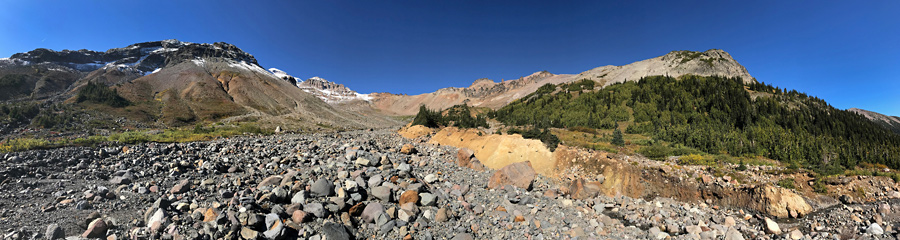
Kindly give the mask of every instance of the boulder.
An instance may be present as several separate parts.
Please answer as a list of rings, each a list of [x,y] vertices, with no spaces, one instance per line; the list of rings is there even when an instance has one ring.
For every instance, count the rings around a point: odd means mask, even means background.
[[[364,209],[361,215],[362,220],[367,223],[371,223],[375,221],[378,216],[386,214],[382,204],[375,202],[371,203],[369,203]]]
[[[725,236],[724,239],[727,240],[743,240],[745,239],[741,233],[734,228],[732,227],[731,227],[725,232]]]
[[[413,154],[417,153],[417,149],[411,144],[404,144],[401,148],[400,152],[404,154]]]
[[[45,232],[45,238],[50,240],[57,239],[61,239],[65,238],[65,233],[63,229],[57,224],[49,224]]]
[[[390,188],[383,186],[380,186],[372,188],[371,192],[372,196],[373,196],[383,201],[390,202],[392,193]]]
[[[348,240],[353,237],[348,233],[346,229],[343,225],[336,223],[329,222],[325,223],[322,229],[324,237],[323,239],[328,240]]]
[[[485,167],[477,158],[472,158],[472,159],[470,162],[468,167],[477,171],[484,171]]]
[[[332,182],[323,178],[319,178],[318,180],[313,183],[310,190],[311,190],[311,194],[314,196],[321,197],[332,196],[334,193],[334,186]]]
[[[799,229],[792,230],[789,234],[790,239],[797,240],[802,239],[804,235],[803,234]]]
[[[872,223],[866,230],[867,233],[873,235],[880,235],[884,234],[884,230],[883,229],[880,225],[876,223]]]
[[[423,206],[432,206],[436,205],[436,202],[437,198],[434,194],[428,193],[421,193],[419,194],[420,204]]]
[[[419,196],[417,191],[415,190],[408,190],[404,192],[403,192],[400,197],[398,201],[400,205],[404,205],[406,203],[411,203],[416,204],[419,200]]]
[[[101,217],[92,221],[88,226],[85,232],[80,236],[83,238],[106,238],[106,234],[109,226],[107,224]]]
[[[257,188],[261,188],[265,186],[279,185],[282,182],[283,178],[282,176],[277,175],[275,176],[271,176],[266,178],[260,182],[257,186]]]
[[[583,179],[580,178],[573,180],[569,186],[570,196],[575,199],[580,199],[580,200],[592,198],[598,195],[600,191],[601,184],[594,182],[585,182]]]
[[[764,229],[766,233],[780,235],[782,232],[778,224],[770,218],[766,217],[764,220],[765,228],[766,229]]]
[[[177,184],[171,189],[171,193],[176,194],[184,193],[188,191],[190,189],[191,185],[191,184],[190,180],[184,179],[186,180],[182,180],[179,184]]]
[[[491,178],[488,184],[488,188],[497,188],[506,185],[511,185],[525,189],[530,189],[536,175],[536,174],[529,161],[519,162],[510,164],[497,171]]]
[[[458,150],[457,157],[457,162],[458,166],[463,167],[469,167],[470,162],[471,160],[474,156],[474,151],[470,149],[466,148],[462,148]]]
[[[753,207],[758,210],[778,218],[801,217],[811,212],[812,208],[802,197],[791,190],[777,187],[768,184],[754,188],[753,193],[755,199],[759,199]]]
[[[308,219],[309,221],[309,214],[301,210],[295,210],[292,214],[291,216],[291,220],[295,223],[302,223],[307,221]]]

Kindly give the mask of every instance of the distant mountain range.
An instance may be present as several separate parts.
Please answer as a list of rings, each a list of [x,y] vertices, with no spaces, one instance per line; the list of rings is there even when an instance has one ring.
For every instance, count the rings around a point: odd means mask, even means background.
[[[41,48],[0,59],[0,101],[28,101],[73,102],[80,89],[90,82],[104,84],[133,104],[125,107],[126,117],[167,126],[182,125],[202,121],[257,119],[279,123],[294,123],[304,126],[335,126],[357,128],[395,124],[390,115],[414,115],[421,105],[434,109],[444,109],[460,104],[497,109],[529,94],[546,84],[570,83],[582,79],[591,80],[602,86],[658,75],[676,77],[684,75],[739,77],[747,84],[756,81],[744,67],[723,50],[713,49],[702,52],[674,51],[661,56],[621,66],[602,66],[576,74],[557,74],[541,71],[514,80],[498,81],[479,78],[466,88],[443,88],[431,93],[408,95],[385,93],[360,94],[343,85],[317,77],[302,80],[276,68],[264,69],[252,55],[228,43],[192,43],[175,40],[166,40],[134,44],[101,52],[89,50],[67,50],[57,51]],[[850,109],[896,132],[900,132],[900,119],[859,109]]]

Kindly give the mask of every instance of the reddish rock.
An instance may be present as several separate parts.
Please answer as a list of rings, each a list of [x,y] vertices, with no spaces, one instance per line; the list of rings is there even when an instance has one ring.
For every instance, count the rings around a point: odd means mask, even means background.
[[[496,189],[505,185],[511,185],[525,189],[530,189],[536,174],[529,161],[524,162],[519,162],[510,164],[497,171],[491,178],[487,187]]]
[[[518,216],[515,216],[514,222],[524,222],[525,220],[524,216],[520,215],[516,215]]]
[[[598,195],[600,191],[600,186],[599,182],[586,182],[580,178],[572,181],[568,188],[570,192],[570,196],[575,199],[587,199],[592,198]]]
[[[283,178],[282,176],[271,176],[266,178],[257,185],[257,188],[261,188],[265,186],[276,185],[280,184],[282,182]]]
[[[353,216],[359,216],[363,211],[366,206],[366,205],[362,203],[358,203],[356,204],[350,208],[348,212]]]
[[[401,153],[406,154],[413,154],[417,153],[417,151],[413,144],[406,144],[404,145],[403,145],[400,151]]]
[[[551,198],[556,198],[558,195],[558,191],[555,189],[548,189],[542,194],[546,197]]]
[[[108,228],[107,223],[103,219],[99,218],[94,220],[89,224],[87,230],[80,236],[83,238],[105,238]]]
[[[400,205],[404,205],[406,203],[411,203],[415,204],[418,202],[419,198],[418,192],[415,190],[408,190],[401,194],[399,201],[398,201]]]
[[[203,213],[204,217],[203,222],[208,222],[215,221],[219,214],[214,208],[209,208]]]
[[[309,214],[301,210],[297,210],[293,212],[291,218],[293,222],[297,223],[301,223],[307,221],[309,218]]]
[[[502,206],[499,206],[494,210],[497,211],[507,212],[506,208]]]
[[[485,167],[477,158],[473,158],[470,162],[468,166],[470,168],[479,171],[484,171]]]
[[[469,167],[470,162],[474,155],[474,151],[470,149],[466,148],[462,148],[458,150],[457,157],[458,157],[457,162],[458,166],[463,167]]]
[[[701,181],[702,179],[703,183],[707,183],[706,184],[712,183],[713,179],[711,176],[704,174],[703,176],[702,174]]]
[[[185,179],[187,180],[183,180],[178,184],[177,184],[171,189],[171,193],[178,194],[186,192],[190,189],[191,185],[190,180],[189,180]]]

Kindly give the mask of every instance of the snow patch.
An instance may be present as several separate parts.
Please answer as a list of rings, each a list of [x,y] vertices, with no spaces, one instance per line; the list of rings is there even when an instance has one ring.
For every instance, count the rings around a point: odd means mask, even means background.
[[[276,75],[271,72],[267,71],[259,66],[255,64],[250,64],[245,61],[242,61],[238,62],[228,63],[229,67],[239,68],[243,68],[251,71],[255,71],[255,72],[274,77],[278,77]]]
[[[205,60],[203,59],[192,59],[191,61],[196,65],[203,67],[205,66]]]
[[[145,76],[159,72],[162,69],[160,68],[156,68],[156,69],[151,72],[151,71],[144,72],[143,75]]]
[[[160,47],[155,49],[151,51],[149,52],[151,53],[162,53],[173,52],[178,51],[179,48],[162,48]]]
[[[365,94],[355,93],[357,98],[363,100],[368,101],[370,101],[374,98],[369,95],[371,94]]]
[[[0,63],[7,64],[25,65],[29,65],[32,64],[28,61],[23,60],[19,59],[4,58],[0,58]]]

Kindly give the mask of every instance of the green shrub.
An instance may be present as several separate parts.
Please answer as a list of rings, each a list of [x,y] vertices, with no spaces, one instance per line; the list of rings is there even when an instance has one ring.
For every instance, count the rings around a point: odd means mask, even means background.
[[[827,194],[828,192],[828,190],[824,182],[819,178],[817,178],[814,183],[813,186],[814,193],[815,192],[821,194]]]
[[[793,189],[795,188],[794,183],[794,179],[792,178],[783,178],[777,182],[777,185],[783,188],[789,189]]]
[[[624,146],[625,144],[622,133],[619,129],[615,129],[613,133],[613,138],[612,136],[611,144],[618,146]]]
[[[665,158],[669,156],[671,152],[671,148],[664,146],[660,144],[656,144],[648,146],[642,147],[637,152],[648,158],[656,160],[665,160]]]
[[[595,86],[595,82],[591,80],[587,79],[583,79],[571,83],[567,85],[567,90],[571,92],[575,92],[585,90],[593,90]]]
[[[99,83],[90,82],[80,89],[77,95],[76,101],[79,102],[85,102],[85,101],[103,104],[113,107],[122,107],[130,105],[130,102],[118,95],[117,91]]]
[[[736,169],[738,171],[745,171],[747,170],[747,166],[745,165],[743,161],[741,161],[739,165]]]
[[[470,108],[464,104],[460,104],[449,108],[446,115],[442,115],[440,111],[431,110],[423,105],[421,106],[419,111],[413,120],[411,125],[420,125],[431,128],[436,128],[446,126],[453,126],[461,128],[466,128],[489,127],[486,120],[483,116],[477,116],[473,117]]]
[[[587,133],[596,135],[599,134],[596,129],[591,128],[587,127],[579,126],[574,126],[576,127],[571,127],[567,129],[570,131]]]
[[[539,130],[535,128],[530,128],[526,130],[522,130],[515,128],[511,128],[507,130],[507,134],[519,134],[528,139],[538,139],[547,146],[550,151],[555,151],[555,150],[560,142],[559,138],[555,135],[553,135],[549,129]]]
[[[697,154],[688,154],[690,155],[685,155],[678,158],[678,160],[679,164],[684,165],[696,165],[709,166],[714,165],[715,161],[708,157]]]

